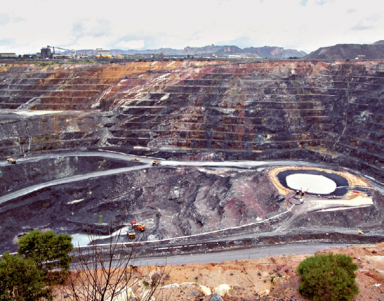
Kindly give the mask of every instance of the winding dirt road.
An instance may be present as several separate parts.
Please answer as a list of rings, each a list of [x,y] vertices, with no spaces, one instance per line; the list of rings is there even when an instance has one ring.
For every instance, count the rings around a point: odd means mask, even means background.
[[[142,157],[130,155],[122,153],[107,151],[87,151],[79,152],[72,152],[41,155],[42,156],[29,157],[18,159],[17,164],[24,164],[30,162],[38,162],[39,160],[56,158],[73,156],[74,157],[100,157],[110,159],[125,161],[131,161],[138,158],[142,165],[137,166],[120,168],[103,171],[93,172],[83,174],[54,180],[47,182],[27,187],[0,197],[0,205],[6,205],[13,200],[44,188],[52,186],[70,183],[96,178],[138,170],[150,168],[152,160],[157,160],[157,158]],[[296,161],[289,160],[285,161],[242,161],[210,162],[172,161],[161,161],[161,166],[186,166],[205,167],[228,168],[245,168],[249,169],[267,166],[285,166],[321,168],[330,168],[330,166],[302,161]],[[294,216],[286,221],[288,222],[280,226],[278,230],[282,231],[286,230],[292,220],[299,215],[303,214],[312,209],[309,202],[306,206],[299,206],[298,210],[293,210]],[[280,248],[286,251],[275,255],[289,254],[298,248],[289,245]],[[329,206],[319,206],[320,200],[316,200],[313,204],[317,203],[317,209],[325,209]],[[286,210],[288,211],[278,214],[283,215],[292,210],[295,206],[293,205]],[[243,252],[232,254],[251,254],[250,249]],[[233,239],[234,237],[241,238],[245,235],[238,234],[230,237]],[[312,250],[306,249],[302,251],[306,253],[312,253]],[[4,166],[9,163],[1,161],[0,166]],[[7,206],[2,206],[0,212],[3,212]],[[317,251],[320,245],[312,245]],[[376,183],[373,183],[374,186],[379,186],[382,190],[382,186]],[[337,206],[341,207],[343,202],[338,202]],[[222,232],[230,229],[223,229],[216,232]],[[264,251],[260,257],[267,256]],[[235,259],[237,255],[233,255],[230,259]],[[177,237],[170,240],[184,239]],[[210,256],[205,260],[212,260]],[[277,218],[277,215],[269,219]],[[265,249],[269,252],[271,252],[271,249]],[[193,260],[202,261],[197,258]],[[244,225],[245,228],[250,225]],[[182,261],[185,262],[192,262],[190,261]]]

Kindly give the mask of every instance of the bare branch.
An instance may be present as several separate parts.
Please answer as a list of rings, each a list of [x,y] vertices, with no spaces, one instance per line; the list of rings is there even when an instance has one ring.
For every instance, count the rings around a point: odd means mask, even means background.
[[[136,300],[131,296],[137,296],[141,300],[151,300],[155,293],[159,288],[163,280],[166,275],[164,267],[157,267],[156,272],[143,268],[139,268],[132,265],[133,261],[138,254],[137,244],[127,243],[120,243],[123,234],[122,229],[114,232],[114,228],[112,223],[109,224],[109,243],[101,246],[96,245],[94,237],[90,234],[91,245],[84,248],[80,247],[74,248],[77,253],[75,260],[76,262],[76,271],[73,271],[67,283],[63,288],[63,294],[66,294],[69,299],[74,301],[115,300],[120,296],[126,296],[128,300]],[[87,229],[89,233],[94,233],[91,229]]]

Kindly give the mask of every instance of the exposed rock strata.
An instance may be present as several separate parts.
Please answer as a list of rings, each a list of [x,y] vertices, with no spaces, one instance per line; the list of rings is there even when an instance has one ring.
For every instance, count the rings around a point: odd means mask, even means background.
[[[213,62],[186,62],[146,62],[104,65],[70,65],[43,67],[30,65],[6,66],[0,74],[0,104],[3,109],[63,110],[60,114],[23,117],[11,115],[1,117],[0,142],[0,152],[3,156],[22,154],[27,149],[36,150],[69,149],[92,146],[115,147],[131,152],[141,148],[149,153],[194,159],[202,151],[221,153],[225,159],[273,160],[278,159],[303,159],[333,163],[357,170],[383,181],[383,154],[382,150],[384,115],[383,107],[384,64],[380,62],[327,63],[319,62],[271,62],[249,63]]]
[[[48,227],[59,231],[63,229],[70,233],[83,232],[88,228],[92,229],[96,226],[95,233],[109,234],[109,222],[119,225],[128,225],[131,220],[137,220],[148,227],[144,238],[157,239],[203,233],[209,231],[246,224],[258,220],[285,209],[282,204],[276,202],[273,185],[262,173],[227,169],[217,171],[208,169],[182,168],[153,168],[117,175],[46,188],[4,204],[0,205],[0,227],[3,232],[0,248],[4,248],[7,243],[26,229]],[[104,228],[97,226],[99,215],[103,215]],[[73,168],[73,174],[77,168]],[[3,168],[3,174],[7,173]]]
[[[384,64],[378,61],[329,63],[304,61],[257,62],[141,62],[124,64],[35,66],[26,64],[1,66],[0,79],[0,105],[3,110],[0,116],[0,154],[4,161],[9,155],[18,158],[39,152],[93,148],[107,148],[137,154],[188,160],[267,160],[298,159],[338,165],[383,181],[383,137],[384,115],[383,107]],[[122,225],[134,217],[148,224],[147,240],[192,234],[239,225],[261,218],[266,218],[286,209],[277,202],[279,195],[265,173],[250,171],[160,167],[90,180],[46,188],[0,206],[2,217],[0,227],[5,234],[2,248],[19,233],[32,227],[49,227],[74,233],[84,229],[84,223],[95,224],[102,214],[105,222],[116,221]],[[377,230],[382,228],[383,196],[375,192],[373,207],[353,209],[349,215],[343,212],[315,213],[298,217],[287,215],[291,226],[304,231],[312,226],[318,229],[325,225],[345,228],[361,226]],[[54,172],[40,175],[30,167],[6,166],[2,169],[3,178],[17,169],[25,181],[10,176],[1,187],[3,193],[37,182],[60,176]],[[69,160],[64,163],[56,162],[35,168],[42,169],[52,166],[64,174],[73,175],[81,171],[74,161]],[[278,229],[272,222],[257,226],[257,231],[270,231]],[[92,162],[82,171],[103,168],[100,162]],[[117,167],[115,163],[108,163],[104,169]],[[109,230],[99,226],[98,232],[105,233]],[[126,208],[129,213],[126,220],[122,220]]]

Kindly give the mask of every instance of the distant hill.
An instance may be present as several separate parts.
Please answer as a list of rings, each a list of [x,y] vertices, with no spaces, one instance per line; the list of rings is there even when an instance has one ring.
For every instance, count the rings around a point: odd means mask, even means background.
[[[249,56],[256,57],[278,58],[299,57],[304,57],[307,53],[293,49],[285,49],[281,47],[270,46],[258,47],[250,47],[242,49],[237,46],[231,45],[227,45],[221,46],[209,45],[211,46],[197,47],[185,47],[184,49],[180,49],[164,48],[148,50],[126,50],[114,49],[110,50],[112,55],[144,55],[159,54],[163,53],[165,55],[189,55],[200,56],[209,55],[226,56],[237,55],[245,57]]]
[[[265,46],[264,47],[260,47],[256,48],[252,47],[248,48],[244,48],[243,51],[247,53],[253,53],[258,55],[261,57],[285,58],[292,57],[303,57],[307,55],[307,53],[303,51],[299,51],[294,49],[285,49],[281,47]]]
[[[197,55],[202,54],[230,55],[251,55],[259,57],[278,58],[298,57],[302,57],[306,55],[305,52],[292,49],[285,49],[282,47],[269,46],[259,47],[250,47],[242,49],[236,46],[213,46],[197,47],[188,47],[184,48],[184,53],[189,54]]]
[[[384,40],[382,40],[371,44],[340,44],[333,46],[320,48],[317,50],[304,57],[305,59],[326,60],[336,60],[355,59],[358,57],[364,59],[369,59],[373,60],[380,59],[384,59]]]

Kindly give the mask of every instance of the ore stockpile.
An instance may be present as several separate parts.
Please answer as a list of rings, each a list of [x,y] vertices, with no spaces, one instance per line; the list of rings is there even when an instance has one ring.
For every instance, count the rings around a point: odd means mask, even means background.
[[[384,63],[379,61],[339,62],[286,61],[266,62],[226,62],[169,61],[165,62],[137,62],[116,64],[57,64],[44,66],[25,64],[0,66],[0,153],[4,163],[9,156],[19,159],[41,156],[40,161],[1,165],[1,197],[24,187],[83,173],[114,169],[143,164],[98,158],[66,157],[68,151],[101,149],[170,160],[202,161],[255,160],[303,160],[353,170],[383,183]],[[96,225],[97,234],[107,234],[108,226],[98,225],[116,222],[121,228],[131,219],[141,220],[148,226],[143,239],[159,239],[207,232],[246,224],[284,211],[277,191],[269,180],[267,171],[160,166],[155,168],[149,167],[125,173],[47,187],[0,205],[1,249],[16,248],[11,242],[18,234],[36,227],[76,233],[83,232],[86,225]],[[379,192],[373,192],[374,205],[367,209],[358,209],[299,217],[291,225],[299,229],[313,225],[320,228],[325,224],[341,227],[365,226],[381,230],[383,198]],[[261,225],[255,232],[273,231],[274,225]],[[63,157],[50,158],[49,154],[61,152]]]

